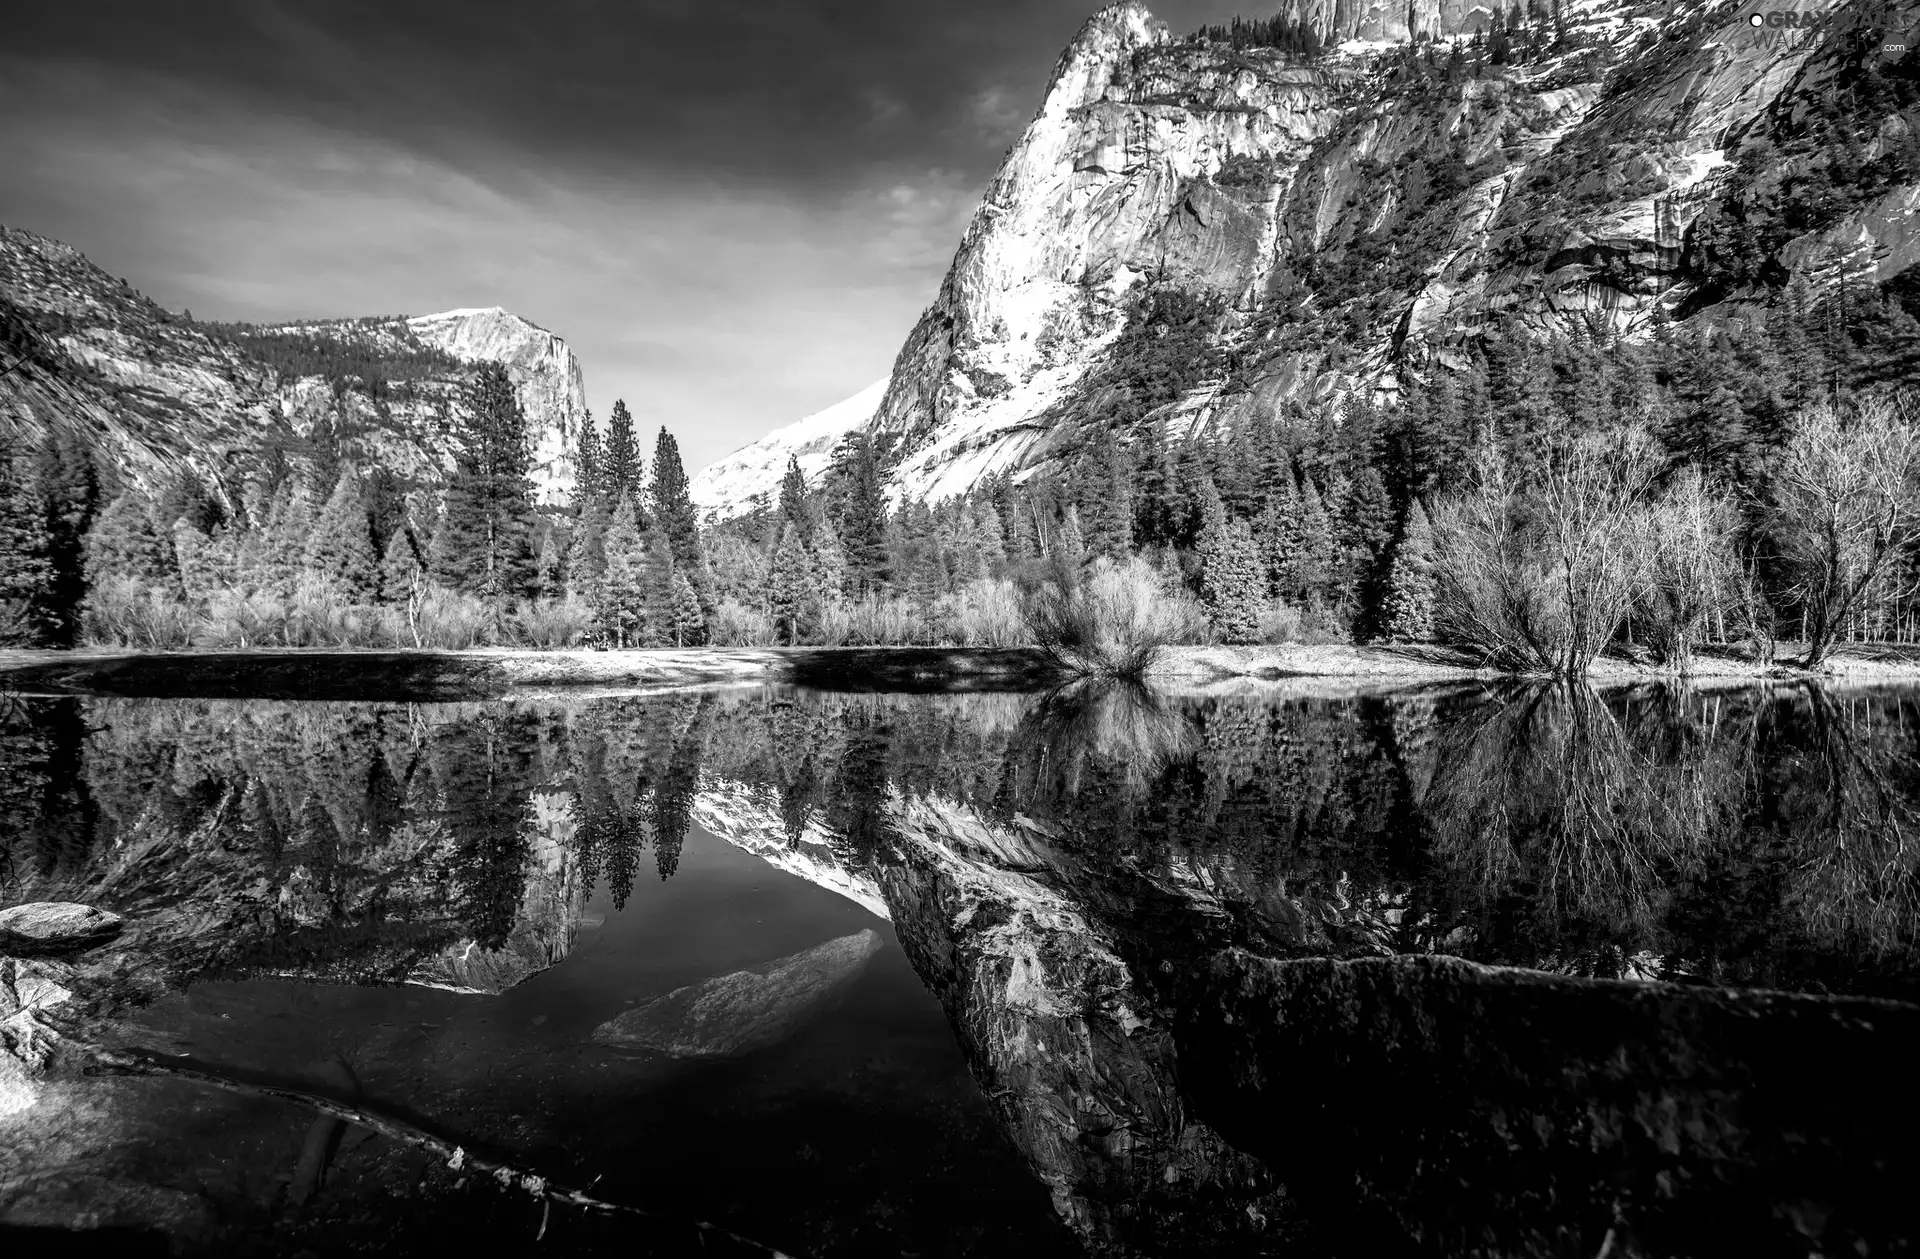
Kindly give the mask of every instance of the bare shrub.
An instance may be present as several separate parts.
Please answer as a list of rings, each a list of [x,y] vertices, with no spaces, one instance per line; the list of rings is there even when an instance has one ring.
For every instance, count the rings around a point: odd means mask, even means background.
[[[1283,601],[1276,600],[1267,604],[1262,610],[1259,617],[1259,641],[1264,644],[1280,644],[1296,641],[1300,635],[1303,620],[1301,610]]]
[[[1144,673],[1164,646],[1194,638],[1204,623],[1204,615],[1191,599],[1169,590],[1154,567],[1136,555],[1118,564],[1102,556],[1081,569],[1045,581],[1025,599],[1024,613],[1031,638],[1064,666],[1083,675],[1137,677]]]
[[[494,627],[494,612],[483,599],[448,590],[436,584],[429,584],[421,595],[415,619],[420,646],[456,650],[485,645],[490,641]]]
[[[1030,642],[1019,594],[1013,582],[1002,579],[981,579],[969,583],[953,595],[946,597],[936,614],[941,623],[949,626],[958,644],[967,646],[1012,647]]]
[[[1887,579],[1896,561],[1920,541],[1920,442],[1911,426],[1885,402],[1866,403],[1850,421],[1828,405],[1815,408],[1796,423],[1774,476],[1768,506],[1769,529],[1788,580],[1786,593],[1807,612],[1808,667],[1819,666],[1868,590]]]
[[[569,648],[579,645],[591,630],[594,618],[592,609],[582,601],[569,597],[561,599],[544,599],[519,602],[501,622],[501,639],[508,645],[527,648],[550,649]]]
[[[840,643],[865,646],[910,644],[925,641],[927,634],[923,619],[908,599],[869,594],[861,598],[841,602],[831,616],[838,619],[826,632],[835,636]]]
[[[1442,639],[1470,649],[1496,667],[1564,676],[1582,674],[1618,631],[1643,586],[1649,498],[1659,461],[1655,444],[1642,430],[1556,441],[1548,448],[1544,469],[1522,489],[1495,450],[1483,450],[1477,460],[1475,488],[1438,505],[1433,515],[1436,557],[1436,627]]]
[[[194,640],[197,645],[219,648],[246,648],[284,642],[287,612],[282,602],[268,592],[230,588],[213,591],[208,597],[207,609],[194,633]]]
[[[152,587],[138,577],[113,577],[94,586],[87,596],[82,627],[87,640],[93,644],[156,649],[188,646],[193,624],[192,611],[166,591]]]
[[[709,623],[709,634],[713,645],[731,647],[764,647],[773,645],[776,637],[772,618],[763,612],[746,606],[732,599],[722,599],[715,608]]]

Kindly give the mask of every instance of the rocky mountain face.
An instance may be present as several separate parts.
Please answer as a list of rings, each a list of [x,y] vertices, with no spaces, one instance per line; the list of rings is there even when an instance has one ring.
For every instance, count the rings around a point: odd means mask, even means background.
[[[98,268],[70,245],[0,226],[0,422],[33,440],[63,424],[81,430],[123,479],[150,490],[189,468],[218,496],[228,499],[242,488],[262,447],[273,445],[299,452],[323,432],[338,441],[343,458],[382,466],[425,486],[450,474],[461,427],[458,398],[469,365],[493,358],[506,364],[528,418],[534,453],[534,479],[545,501],[563,499],[574,484],[570,450],[587,413],[581,365],[561,338],[500,308],[465,309],[424,316],[305,322],[274,329],[201,324],[166,310]]]
[[[689,495],[706,522],[734,517],[777,502],[778,487],[791,458],[797,461],[810,483],[828,468],[834,449],[845,436],[869,424],[887,389],[888,380],[881,380],[840,402],[782,428],[701,469],[690,481]]]
[[[1280,14],[1326,46],[1317,56],[1218,37],[1178,36],[1131,0],[1096,13],[1061,57],[1035,117],[991,181],[935,299],[908,337],[869,429],[896,444],[895,494],[936,499],[966,490],[989,472],[1040,468],[1072,452],[1126,382],[1114,352],[1144,285],[1217,296],[1227,309],[1210,338],[1217,360],[1148,417],[1173,438],[1359,392],[1389,398],[1408,380],[1458,370],[1491,338],[1648,335],[1658,312],[1679,322],[1762,320],[1797,279],[1814,299],[1850,284],[1889,284],[1920,258],[1908,153],[1917,125],[1907,90],[1844,91],[1868,67],[1888,85],[1911,81],[1902,34],[1920,15],[1913,0],[1764,6],[1796,13],[1795,25],[1771,25],[1756,4],[1585,0],[1506,22],[1513,50],[1490,55],[1491,5],[1450,0],[1403,5],[1297,0]],[[1838,176],[1827,162],[1843,136],[1878,176]],[[1754,207],[1771,197],[1786,211],[1763,222]]]

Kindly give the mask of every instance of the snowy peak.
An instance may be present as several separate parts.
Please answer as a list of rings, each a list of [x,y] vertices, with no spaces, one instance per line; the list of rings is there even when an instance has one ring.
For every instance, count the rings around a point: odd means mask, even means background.
[[[707,466],[692,478],[688,491],[705,524],[732,519],[773,503],[790,457],[797,460],[810,485],[826,470],[834,450],[845,436],[865,426],[871,419],[889,383],[884,377],[844,400],[775,431]]]

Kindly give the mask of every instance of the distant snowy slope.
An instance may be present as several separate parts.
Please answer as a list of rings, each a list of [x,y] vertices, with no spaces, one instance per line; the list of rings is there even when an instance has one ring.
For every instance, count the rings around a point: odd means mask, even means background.
[[[772,432],[704,468],[691,480],[690,495],[706,525],[746,514],[759,506],[773,503],[790,457],[796,459],[810,483],[824,471],[841,439],[870,421],[890,383],[885,377],[843,401]]]

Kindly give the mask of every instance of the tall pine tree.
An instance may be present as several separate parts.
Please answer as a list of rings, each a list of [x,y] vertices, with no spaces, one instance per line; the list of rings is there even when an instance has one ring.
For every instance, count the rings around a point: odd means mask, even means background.
[[[604,447],[600,453],[601,463],[600,492],[615,505],[625,497],[631,500],[637,513],[642,512],[643,466],[631,415],[623,400],[616,400],[610,417]]]
[[[481,364],[463,397],[470,425],[446,494],[446,510],[431,551],[433,576],[453,588],[497,600],[529,597],[537,583],[536,558],[532,549],[535,514],[526,418],[504,367],[495,361]]]

